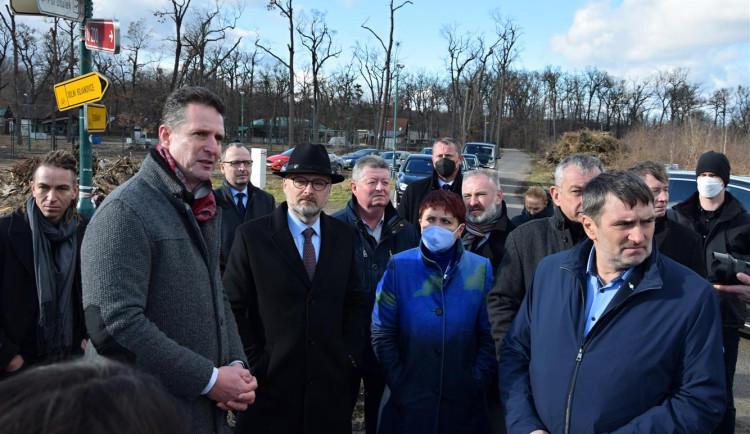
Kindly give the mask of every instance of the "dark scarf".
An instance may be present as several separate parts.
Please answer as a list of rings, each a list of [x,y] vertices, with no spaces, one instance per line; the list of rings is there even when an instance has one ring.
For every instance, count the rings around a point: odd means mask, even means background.
[[[474,224],[467,219],[465,222],[466,233],[464,235],[462,242],[464,246],[467,250],[471,251],[470,246],[478,239],[477,248],[483,241],[481,240],[486,240],[485,235],[490,232],[496,225],[499,220],[502,216],[502,207],[498,205],[498,209],[496,213],[495,218],[483,224]]]
[[[196,190],[192,192],[194,199],[191,204],[192,210],[197,221],[201,223],[209,221],[216,214],[216,201],[209,181],[205,181],[200,184]],[[175,161],[167,148],[157,145],[156,150],[164,159],[180,181],[187,189],[187,179],[177,166]]]
[[[59,225],[55,226],[47,220],[35,204],[35,200],[32,195],[26,202],[26,210],[32,234],[33,254],[39,312],[37,326],[37,342],[38,354],[43,357],[60,356],[69,352],[73,344],[73,313],[72,290],[77,252],[77,219],[69,218],[72,211],[68,210]]]

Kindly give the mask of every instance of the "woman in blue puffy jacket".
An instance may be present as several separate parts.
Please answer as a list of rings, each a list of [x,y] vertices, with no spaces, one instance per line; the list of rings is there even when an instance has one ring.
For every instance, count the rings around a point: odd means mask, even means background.
[[[486,309],[486,296],[494,282],[490,260],[465,250],[459,240],[464,227],[465,207],[459,195],[442,190],[435,190],[428,194],[419,209],[419,222],[422,232],[422,238],[419,246],[393,256],[378,286],[372,318],[372,339],[374,351],[382,366],[388,387],[379,425],[379,433],[490,433],[490,428],[484,396],[495,369],[494,347]]]

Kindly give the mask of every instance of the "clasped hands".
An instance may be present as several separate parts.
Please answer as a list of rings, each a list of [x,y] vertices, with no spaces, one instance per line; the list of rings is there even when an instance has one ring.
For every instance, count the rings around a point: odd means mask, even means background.
[[[226,411],[231,410],[244,411],[255,399],[255,391],[258,386],[256,378],[246,369],[240,363],[229,366],[225,366],[218,368],[218,375],[215,383],[207,395],[208,398],[216,402],[217,407]]]

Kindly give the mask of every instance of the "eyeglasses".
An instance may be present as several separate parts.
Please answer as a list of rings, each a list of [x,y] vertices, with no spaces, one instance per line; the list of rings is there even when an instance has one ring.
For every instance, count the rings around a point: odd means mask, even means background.
[[[243,165],[246,167],[251,167],[251,166],[253,162],[252,160],[238,160],[234,161],[227,161],[222,163],[227,164],[228,164],[233,168],[238,168],[242,166]]]
[[[317,191],[321,191],[325,189],[330,183],[330,182],[318,178],[311,181],[301,177],[291,178],[294,186],[299,189],[305,189],[308,184],[312,184],[313,189]]]

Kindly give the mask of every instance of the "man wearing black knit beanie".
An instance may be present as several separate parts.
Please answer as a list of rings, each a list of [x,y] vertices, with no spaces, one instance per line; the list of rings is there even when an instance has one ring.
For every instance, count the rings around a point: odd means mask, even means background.
[[[666,214],[675,220],[692,228],[703,237],[704,252],[710,281],[720,290],[724,284],[732,283],[717,280],[712,271],[713,252],[728,253],[737,259],[750,260],[750,215],[736,198],[726,191],[730,178],[730,162],[724,154],[710,150],[701,156],[696,167],[697,187],[698,191],[682,202],[673,207],[675,212]],[[723,419],[713,433],[735,433],[735,411],[732,387],[738,353],[739,337],[739,328],[743,327],[746,315],[744,303],[739,300],[736,295],[725,292],[719,292],[723,331],[724,361],[727,385],[727,409]]]

